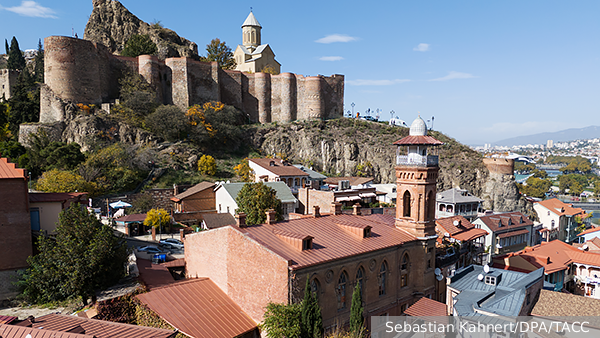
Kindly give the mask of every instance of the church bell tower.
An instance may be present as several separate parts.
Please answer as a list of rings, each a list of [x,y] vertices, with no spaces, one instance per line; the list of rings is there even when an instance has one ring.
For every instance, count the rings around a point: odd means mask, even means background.
[[[398,146],[395,167],[397,183],[396,218],[395,224],[397,228],[403,229],[419,238],[427,238],[436,235],[435,229],[436,187],[439,169],[437,156],[428,153],[444,143],[427,135],[427,127],[424,120],[419,117],[411,125],[409,135],[393,143]]]
[[[261,43],[261,29],[263,29],[251,11],[250,13],[244,22],[242,26],[243,42],[243,46],[247,48],[252,53]]]

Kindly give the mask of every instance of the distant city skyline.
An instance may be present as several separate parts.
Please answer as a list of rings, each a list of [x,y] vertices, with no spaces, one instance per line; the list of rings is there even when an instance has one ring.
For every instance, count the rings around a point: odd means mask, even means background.
[[[345,74],[345,110],[363,113],[369,108],[373,117],[380,108],[380,119],[389,120],[392,112],[409,124],[420,114],[425,121],[435,117],[435,129],[464,143],[474,145],[494,142],[512,137],[599,125],[600,47],[598,41],[600,1],[526,1],[480,2],[476,1],[388,2],[330,1],[277,2],[273,1],[244,2],[235,0],[227,3],[184,1],[168,3],[156,0],[141,1],[123,0],[122,4],[142,20],[150,23],[160,21],[162,25],[197,43],[201,55],[211,39],[218,37],[233,49],[241,42],[241,26],[251,7],[262,28],[262,42],[270,44],[283,71],[307,75]],[[39,40],[51,35],[78,35],[81,39],[92,8],[92,0],[38,1],[1,0],[0,5],[0,30],[8,42],[15,35],[22,49],[35,49]]]

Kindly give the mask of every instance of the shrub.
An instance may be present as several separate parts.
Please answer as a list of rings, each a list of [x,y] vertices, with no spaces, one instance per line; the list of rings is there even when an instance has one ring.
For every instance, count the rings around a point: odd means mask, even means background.
[[[156,44],[150,39],[149,35],[132,35],[125,44],[124,48],[121,53],[122,56],[136,57],[140,55],[155,55],[158,50]]]
[[[198,161],[198,171],[202,174],[210,176],[214,176],[216,174],[216,170],[217,168],[215,160],[212,156],[208,155],[203,155]]]
[[[172,105],[164,105],[157,108],[156,111],[146,117],[145,122],[146,126],[154,133],[168,141],[177,141],[185,138],[188,132],[188,122],[182,110],[176,106]]]

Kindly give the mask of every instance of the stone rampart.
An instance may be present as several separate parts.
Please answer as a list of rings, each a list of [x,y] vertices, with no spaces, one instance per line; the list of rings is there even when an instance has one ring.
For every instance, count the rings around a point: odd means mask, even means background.
[[[290,122],[297,119],[325,119],[341,117],[343,113],[343,95],[344,79],[343,75],[305,77],[301,75],[286,73],[275,75],[264,73],[249,73],[221,70],[216,62],[206,63],[182,57],[176,58],[167,58],[164,62],[153,56],[145,55],[133,58],[112,55],[106,46],[88,41],[68,37],[52,36],[45,39],[46,48],[45,59],[45,83],[47,87],[42,92],[40,122],[49,123],[64,121],[67,117],[64,111],[65,102],[96,104],[114,101],[118,96],[118,80],[126,70],[139,73],[156,91],[159,102],[165,104],[174,104],[185,110],[192,105],[214,100],[237,107],[246,113],[253,122],[268,123],[273,121],[282,122]]]
[[[485,165],[491,174],[514,175],[514,160],[505,158],[484,158],[483,161]]]
[[[0,101],[4,97],[7,101],[11,97],[12,93],[12,87],[16,84],[19,75],[19,71],[13,70],[4,69],[0,69]]]

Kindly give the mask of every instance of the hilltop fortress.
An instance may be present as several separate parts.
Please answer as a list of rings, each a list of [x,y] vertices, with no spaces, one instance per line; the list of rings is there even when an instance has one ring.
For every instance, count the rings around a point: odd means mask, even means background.
[[[64,101],[89,104],[99,104],[113,102],[118,96],[118,78],[128,70],[138,73],[155,89],[159,102],[163,104],[173,104],[185,110],[192,105],[212,101],[220,101],[240,109],[246,113],[252,122],[268,123],[273,121],[288,122],[298,119],[327,119],[341,117],[343,113],[343,101],[344,79],[343,75],[323,76],[305,76],[288,73],[273,75],[266,73],[246,73],[239,71],[220,69],[216,62],[206,63],[183,57],[166,58],[163,62],[155,56],[144,55],[134,58],[114,55],[109,52],[108,48],[101,44],[69,37],[53,36],[45,38],[45,83],[41,92],[40,122],[47,123],[59,122],[65,119]]]

